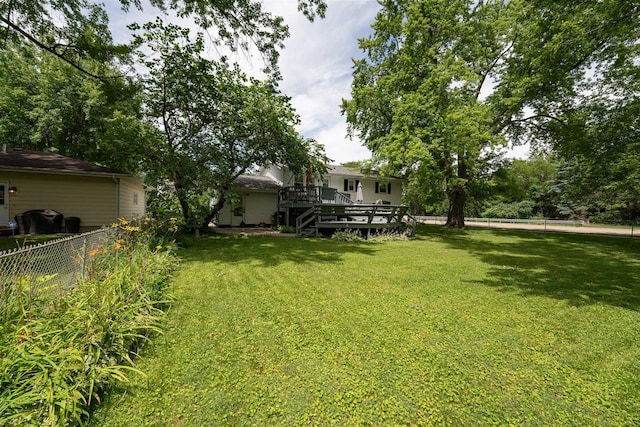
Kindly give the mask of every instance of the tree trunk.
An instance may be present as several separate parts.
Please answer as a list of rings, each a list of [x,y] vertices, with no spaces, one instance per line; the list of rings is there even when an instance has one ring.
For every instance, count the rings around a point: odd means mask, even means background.
[[[463,185],[458,184],[448,191],[449,205],[448,216],[445,225],[446,227],[459,228],[464,228],[464,206],[466,197],[465,190]]]
[[[225,188],[223,192],[219,192],[220,195],[217,200],[216,204],[212,207],[207,215],[203,221],[202,228],[206,228],[209,224],[221,210],[226,202],[226,194],[228,190]]]
[[[176,193],[181,209],[183,215],[183,219],[186,225],[189,227],[191,226],[190,221],[191,213],[187,198],[186,198],[183,190],[183,186],[181,177],[179,173],[173,171],[173,178],[174,186]]]

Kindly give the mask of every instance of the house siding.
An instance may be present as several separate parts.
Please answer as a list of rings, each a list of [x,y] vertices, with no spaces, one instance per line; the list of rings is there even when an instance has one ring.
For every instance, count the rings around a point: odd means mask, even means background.
[[[277,210],[278,196],[276,192],[268,193],[253,192],[245,194],[245,211],[244,215],[246,224],[258,225],[262,223],[269,225],[273,224],[273,217]]]
[[[146,196],[143,184],[133,179],[121,178],[119,181],[119,209],[118,216],[129,219],[145,217],[146,212]]]
[[[218,214],[217,224],[221,226],[238,226],[242,223],[249,225],[258,225],[262,223],[269,225],[273,224],[273,217],[277,210],[278,196],[277,192],[245,192],[241,194],[243,211],[243,216],[232,216],[233,207],[230,203],[226,203]]]
[[[0,181],[8,181],[10,186],[17,188],[17,193],[9,196],[9,217],[14,218],[16,214],[35,209],[50,209],[60,212],[66,217],[74,216],[81,218],[81,227],[98,227],[113,222],[116,217],[116,183],[113,179],[100,177],[63,175],[35,173],[11,172],[0,172]]]
[[[329,187],[336,188],[341,192],[348,194],[352,201],[356,202],[357,182],[362,183],[363,195],[363,203],[368,204],[374,203],[378,200],[382,200],[393,205],[402,205],[403,184],[401,180],[394,179],[388,180],[383,180],[370,177],[359,176],[355,175],[351,176],[337,175],[325,175],[324,179],[329,181]],[[391,193],[384,193],[376,192],[376,182],[385,184],[391,183]],[[345,180],[353,180],[356,184],[353,191],[344,191]],[[322,181],[319,181],[317,185],[322,185]]]

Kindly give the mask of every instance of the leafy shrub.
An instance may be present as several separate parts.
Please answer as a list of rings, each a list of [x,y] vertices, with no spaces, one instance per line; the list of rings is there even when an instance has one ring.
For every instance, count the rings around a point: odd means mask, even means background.
[[[409,236],[408,231],[385,230],[374,234],[368,238],[368,241],[375,242],[402,241],[406,241],[409,240]]]
[[[368,238],[363,237],[359,230],[338,230],[331,235],[331,239],[335,241],[350,242],[364,242],[362,241],[375,242],[400,241],[404,241],[409,239],[408,231],[385,230],[371,234]]]
[[[294,226],[278,225],[277,228],[278,231],[282,233],[294,233],[296,232],[296,228]]]
[[[336,230],[331,236],[331,240],[345,242],[357,242],[364,241],[364,238],[360,234],[358,230]]]
[[[536,206],[535,202],[528,200],[523,200],[523,201],[508,203],[498,203],[488,208],[482,213],[482,217],[487,218],[496,218],[527,219],[533,217],[533,212]]]
[[[160,245],[156,231],[144,231],[137,225],[122,221],[112,227],[108,241],[102,247],[89,252],[91,277],[66,292],[34,292],[29,279],[13,285],[4,318],[0,320],[0,418],[9,425],[63,425],[83,423],[91,405],[100,401],[101,393],[117,381],[126,382],[131,374],[140,373],[134,366],[133,359],[140,345],[156,333],[161,332],[162,309],[168,301],[165,295],[166,278],[175,262],[172,250]]]

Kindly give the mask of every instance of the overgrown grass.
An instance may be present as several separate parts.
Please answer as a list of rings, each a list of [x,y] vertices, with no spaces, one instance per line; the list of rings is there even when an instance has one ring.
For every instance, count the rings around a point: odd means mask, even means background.
[[[141,343],[160,330],[160,323],[163,317],[164,291],[167,275],[175,261],[170,251],[157,244],[157,235],[142,233],[137,226],[125,223],[113,230],[113,237],[100,248],[90,251],[92,277],[66,292],[56,289],[49,289],[26,278],[4,286],[0,324],[0,425],[33,426],[56,426],[81,424],[88,416],[90,406],[99,401],[104,390],[116,382],[127,382],[132,373],[142,373],[134,367],[132,359]]]
[[[138,367],[149,374],[112,395],[92,419],[93,426],[145,425],[172,426],[233,425],[567,425],[627,426],[640,424],[640,244],[638,239],[492,230],[449,231],[438,227],[420,226],[415,240],[383,242],[337,242],[326,239],[285,239],[270,237],[213,237],[194,241],[182,254],[184,262],[175,279],[175,303],[168,319],[168,332],[148,350]]]

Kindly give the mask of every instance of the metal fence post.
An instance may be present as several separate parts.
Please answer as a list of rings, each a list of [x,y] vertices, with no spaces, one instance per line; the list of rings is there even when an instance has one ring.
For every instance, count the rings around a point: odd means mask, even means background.
[[[88,250],[87,238],[86,235],[83,239],[83,251],[81,269],[81,276],[82,280],[85,280],[85,276],[86,270],[85,271],[86,265],[86,261]]]

